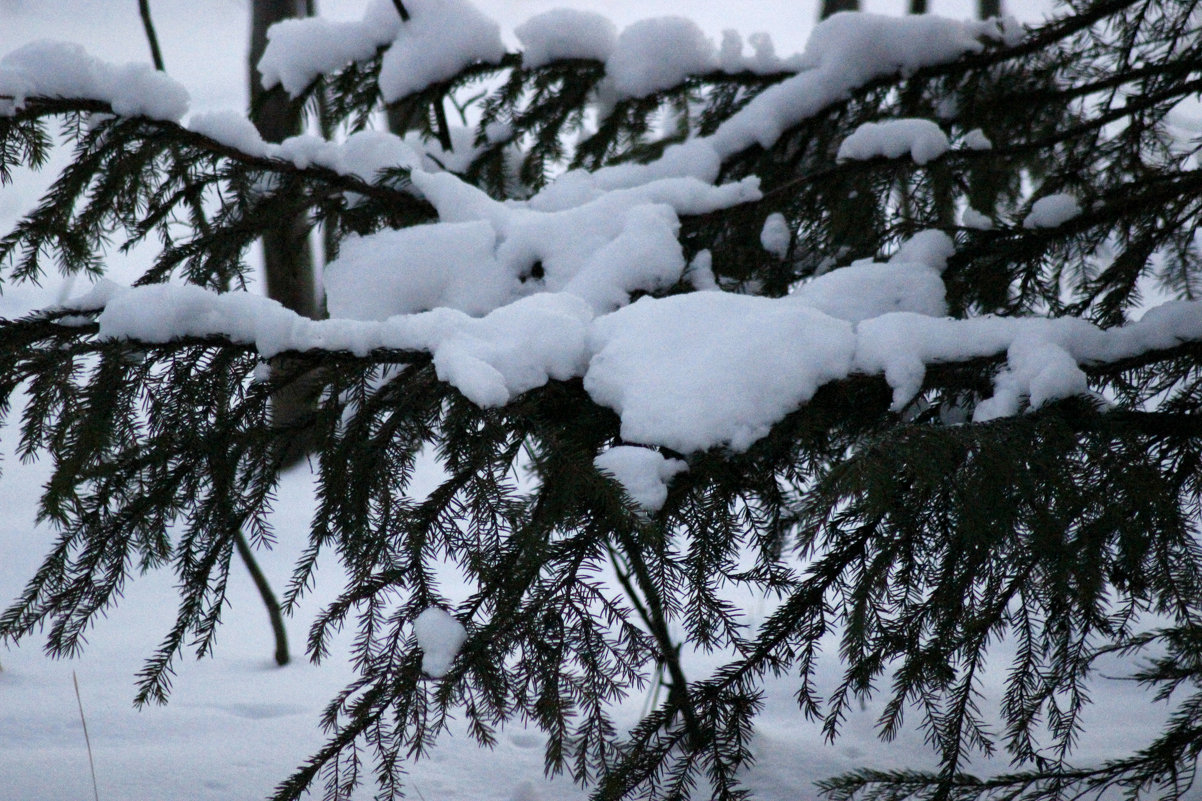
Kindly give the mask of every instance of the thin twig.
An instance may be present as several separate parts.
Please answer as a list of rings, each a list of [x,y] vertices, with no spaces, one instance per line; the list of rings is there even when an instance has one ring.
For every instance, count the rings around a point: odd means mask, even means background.
[[[402,1],[403,0],[393,0],[395,6],[403,22],[404,21],[410,21],[410,16]]]
[[[93,754],[85,718],[77,676],[73,669],[72,675],[77,702],[79,708],[91,774],[95,801],[99,801],[98,787],[94,765]]]
[[[234,542],[237,552],[246,566],[268,612],[275,642],[274,660],[279,667],[289,663],[290,658],[285,627],[279,604],[265,575],[255,559],[241,527],[236,525],[233,529]]]
[[[154,65],[156,70],[165,72],[165,67],[156,32],[150,13],[149,0],[139,0],[139,9],[142,21],[151,52]]]

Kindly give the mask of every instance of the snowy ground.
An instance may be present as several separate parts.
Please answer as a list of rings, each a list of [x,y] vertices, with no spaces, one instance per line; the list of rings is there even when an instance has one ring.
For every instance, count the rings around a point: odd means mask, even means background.
[[[133,711],[133,675],[170,624],[175,594],[167,576],[151,575],[130,584],[120,608],[94,628],[89,649],[78,660],[57,662],[44,658],[36,642],[0,652],[0,801],[83,799],[93,794],[72,677],[77,675],[94,753],[100,797],[106,801],[261,798],[322,741],[315,721],[322,704],[351,677],[343,658],[315,667],[302,660],[282,670],[271,664],[267,622],[249,581],[238,572],[215,658],[182,663],[170,706]],[[930,761],[917,731],[887,746],[871,737],[872,709],[854,718],[836,745],[823,744],[818,727],[804,720],[791,702],[788,681],[771,686],[756,745],[760,763],[748,781],[760,799],[812,798],[812,780],[860,765],[913,766]],[[190,89],[196,111],[243,106],[247,9],[245,0],[154,0],[153,8],[169,71]],[[463,735],[448,739],[430,760],[412,766],[412,794],[427,801],[567,799],[584,795],[562,779],[548,783],[542,777],[542,739],[537,732],[511,730],[493,751],[480,751]],[[0,54],[39,37],[81,41],[98,56],[120,61],[147,57],[134,0],[0,0]],[[4,430],[4,475],[0,485],[0,603],[16,595],[48,546],[53,533],[34,525],[34,503],[46,470],[36,464],[21,466],[11,454],[12,429]],[[687,11],[713,36],[733,24],[746,33],[770,29],[782,55],[801,48],[814,18],[814,3],[773,0],[706,1],[690,3]],[[1126,683],[1112,682],[1098,692],[1091,736],[1078,754],[1083,762],[1125,748],[1134,732],[1145,731],[1163,715]],[[275,586],[283,586],[308,524],[311,492],[307,473],[297,470],[281,487],[276,526],[281,545],[260,557]],[[682,11],[680,0],[478,0],[479,7],[511,26],[540,11],[567,4],[603,10],[621,25],[642,17]],[[55,300],[68,289],[52,276],[43,287],[4,287],[0,313],[8,317]],[[7,231],[18,214],[33,203],[51,170],[0,190],[0,230]],[[296,654],[310,617],[340,583],[331,564],[305,608],[288,624]],[[322,0],[329,16],[357,19],[365,0]],[[934,2],[934,11],[958,18],[972,13],[969,2]],[[898,4],[867,2],[867,10],[895,12]],[[1042,5],[1013,9],[1027,20],[1038,15]],[[624,711],[633,720],[644,700],[635,697]],[[115,263],[117,280],[138,266]]]

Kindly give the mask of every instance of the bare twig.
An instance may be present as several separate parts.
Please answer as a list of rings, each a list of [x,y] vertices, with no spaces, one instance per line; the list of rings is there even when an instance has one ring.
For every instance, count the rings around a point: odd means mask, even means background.
[[[402,1],[403,0],[393,0],[395,6],[403,22],[404,21],[410,21],[410,16]]]
[[[155,28],[151,17],[149,5],[149,0],[139,0],[139,10],[152,56],[152,59],[156,70],[165,71],[165,67]]]
[[[239,555],[246,566],[266,608],[268,613],[275,641],[275,651],[274,658],[277,665],[284,666],[290,661],[286,632],[279,604],[267,579],[254,557],[250,547],[240,527],[236,526],[234,530],[234,544]]]
[[[72,676],[84,734],[92,780],[95,801],[99,801],[98,787],[94,765],[93,754],[85,718],[77,676],[73,669]]]

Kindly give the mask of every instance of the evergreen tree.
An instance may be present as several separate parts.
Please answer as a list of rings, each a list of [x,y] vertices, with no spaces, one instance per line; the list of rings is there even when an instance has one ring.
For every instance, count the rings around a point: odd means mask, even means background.
[[[336,553],[347,584],[310,631],[308,654],[322,659],[332,630],[354,626],[357,679],[327,707],[328,743],[277,789],[285,800],[320,782],[338,798],[370,775],[385,796],[402,790],[403,760],[428,750],[454,712],[485,745],[505,721],[532,723],[547,733],[546,767],[593,787],[597,798],[739,797],[764,680],[791,675],[800,709],[834,736],[857,701],[881,695],[885,737],[912,715],[939,757],[936,772],[864,770],[822,782],[832,799],[1080,797],[1115,787],[1141,798],[1179,798],[1191,784],[1202,739],[1202,551],[1198,548],[1202,311],[1198,303],[1199,140],[1179,114],[1202,90],[1198,3],[1180,0],[1080,0],[1024,36],[1011,25],[840,15],[820,25],[802,61],[705,51],[679,19],[614,32],[596,17],[553,15],[520,27],[526,51],[510,54],[466,1],[376,3],[362,25],[296,20],[277,29],[273,77],[308,110],[322,106],[344,146],[302,138],[271,146],[235,117],[183,118],[178,90],[162,76],[100,64],[42,44],[0,61],[0,175],[44,164],[60,124],[75,156],[42,200],[0,243],[5,281],[37,281],[48,268],[102,277],[108,244],[160,243],[154,264],[131,290],[106,284],[66,306],[0,322],[0,398],[23,390],[18,452],[53,459],[39,514],[60,536],[21,596],[0,617],[0,639],[17,642],[44,628],[51,654],[76,653],[88,625],[139,571],[173,570],[180,590],[177,620],[139,676],[138,702],[164,701],[180,654],[211,650],[239,530],[258,548],[272,544],[272,495],[296,443],[312,444],[319,505],[285,603],[307,592],[320,554]],[[333,320],[312,322],[245,292],[247,247],[266,232],[297,221],[326,227],[342,251],[325,276]],[[1132,677],[1175,705],[1162,733],[1120,759],[1082,767],[1071,754],[1097,664],[1127,655]],[[667,692],[631,732],[618,730],[609,706],[660,675]],[[273,426],[269,399],[296,380],[320,385],[311,414]],[[364,132],[397,105],[430,145],[416,157],[393,135]],[[470,99],[474,147],[452,147],[443,104]],[[987,667],[1006,675],[998,727],[977,708]],[[426,497],[408,492],[419,455],[436,457],[443,479]],[[753,626],[731,600],[731,588],[774,600],[766,621]],[[968,759],[1000,750],[1014,765],[1010,775],[974,777]],[[711,675],[689,675],[691,652],[725,653],[728,663]],[[838,660],[841,682],[830,692],[816,685],[820,658]],[[473,589],[452,605],[440,581],[453,568]],[[839,640],[839,655],[819,655],[828,634]]]

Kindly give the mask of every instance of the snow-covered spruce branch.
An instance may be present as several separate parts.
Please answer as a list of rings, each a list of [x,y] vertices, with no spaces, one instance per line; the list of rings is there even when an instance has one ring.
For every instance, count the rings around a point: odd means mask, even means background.
[[[202,125],[191,128],[172,121],[132,116],[139,128],[128,133],[134,141],[156,139],[162,143],[187,146],[200,152],[269,174],[282,174],[302,177],[328,186],[330,192],[346,192],[367,197],[397,208],[398,212],[432,215],[432,209],[412,193],[396,187],[373,182],[361,176],[339,163],[338,146],[310,139],[297,143],[297,149],[291,155],[286,147],[278,150],[278,156],[265,146],[241,149],[227,140],[204,134]],[[85,98],[39,97],[26,97],[20,110],[7,117],[0,117],[0,122],[17,125],[50,117],[98,114],[107,117],[119,117],[110,102]],[[39,166],[29,154],[0,162],[6,169],[16,165]],[[222,115],[222,119],[234,124],[235,117]],[[304,152],[304,145],[309,145],[309,152]],[[404,170],[398,167],[398,172],[403,176]]]
[[[331,797],[350,793],[368,769],[386,793],[399,789],[405,754],[426,753],[452,713],[490,743],[498,726],[532,720],[548,734],[547,767],[595,785],[598,797],[679,796],[703,779],[716,796],[737,798],[748,765],[755,716],[770,675],[797,674],[797,700],[833,736],[857,701],[880,691],[882,732],[893,735],[913,709],[937,753],[933,792],[971,796],[964,760],[1002,747],[1050,783],[1086,775],[1060,772],[1039,743],[1063,758],[1079,730],[1086,681],[1098,656],[1137,640],[1139,615],[1171,616],[1175,630],[1157,635],[1174,663],[1154,664],[1146,679],[1160,688],[1196,677],[1200,498],[1198,171],[1170,118],[1196,92],[1196,2],[1093,2],[1021,37],[999,24],[850,15],[824,21],[798,58],[777,58],[764,39],[709,43],[689,22],[654,20],[617,32],[604,18],[550,14],[519,30],[521,58],[501,46],[497,26],[461,0],[376,2],[360,23],[315,21],[280,26],[263,70],[301,100],[323,93],[346,142],[262,143],[239,114],[184,118],[178,92],[150,73],[55,50],[27,51],[16,62],[53,56],[76,69],[19,73],[0,63],[0,169],[45,158],[53,102],[77,126],[78,152],[44,204],[5,242],[34,251],[16,273],[40,276],[39,254],[99,272],[105,241],[117,229],[139,242],[158,232],[165,252],[143,282],[173,273],[215,291],[237,285],[251,239],[283,215],[310,214],[341,247],[322,275],[331,319],[303,319],[247,292],[210,291],[183,285],[97,286],[84,297],[34,318],[0,323],[0,388],[28,399],[19,420],[24,453],[53,452],[43,514],[62,536],[0,628],[0,637],[22,638],[46,624],[55,652],[71,652],[137,565],[175,570],[182,595],[176,622],[141,676],[139,700],[165,698],[173,662],[192,638],[211,648],[237,525],[270,542],[269,508],[283,445],[304,434],[314,450],[318,508],[286,599],[296,603],[323,553],[336,553],[349,580],[310,631],[309,652],[321,657],[339,626],[358,626],[352,660],[360,675],[326,710],[331,742],[278,791],[291,799],[324,777]],[[996,739],[973,704],[990,641],[1011,637],[1015,644]],[[619,735],[609,703],[665,675],[667,697],[627,735]],[[317,397],[308,416],[274,429],[268,411],[273,391],[310,375]],[[360,129],[389,102],[455,150]],[[416,621],[434,608],[456,633],[459,653],[429,661]],[[496,80],[463,111],[473,131],[449,130],[430,110],[464,97],[474,80]],[[724,593],[726,587],[780,599],[761,624],[748,620]],[[1162,751],[1159,771],[1188,770],[1189,715],[1172,720],[1168,733],[1188,748]],[[688,650],[725,650],[726,666],[707,678],[688,674]],[[419,456],[443,471],[432,492],[411,496]],[[823,692],[818,652],[839,638],[836,682]],[[469,593],[454,605],[439,570],[456,564]],[[894,793],[924,796],[924,779]]]
[[[493,354],[486,345],[506,324],[494,319],[430,313],[375,323],[338,320],[310,321],[266,299],[244,293],[217,294],[185,287],[153,286],[115,291],[105,307],[93,308],[85,299],[80,308],[52,311],[17,321],[0,321],[0,338],[14,354],[37,351],[36,343],[75,340],[70,352],[76,356],[118,348],[134,352],[150,348],[167,355],[176,349],[216,348],[268,359],[304,360],[307,370],[350,363],[364,368],[434,363],[442,381],[461,391],[480,392],[482,379],[468,370],[497,371],[509,393],[507,402],[547,381],[584,380],[586,388],[605,385],[587,336],[554,342],[550,349],[528,350],[519,361],[513,353]],[[922,395],[952,386],[986,392],[981,370],[996,371],[993,390],[1006,396],[977,402],[992,410],[980,420],[1015,414],[1028,402],[1034,407],[1065,397],[1090,394],[1089,385],[1166,361],[1197,358],[1202,338],[1197,302],[1174,302],[1149,312],[1143,321],[1105,330],[1071,319],[938,319],[905,312],[864,319],[852,333],[857,339],[841,372],[833,367],[826,381],[802,380],[796,406],[784,405],[765,424],[773,425],[828,384],[863,377],[883,379],[893,395],[893,410],[900,410]],[[563,324],[569,306],[531,308],[534,325]],[[643,443],[686,454],[698,448],[673,447],[669,426]],[[713,395],[686,404],[679,412],[704,415]],[[690,369],[701,369],[687,353],[677,353]],[[555,365],[586,365],[580,372],[556,370]],[[815,328],[829,337],[841,329],[833,319],[831,329]],[[804,360],[807,344],[804,338],[794,345]],[[483,406],[499,405],[468,394],[468,398]],[[762,396],[766,387],[738,388]],[[733,440],[716,439],[708,445],[731,445]],[[787,362],[765,367],[788,371]],[[622,368],[608,363],[603,369],[620,373]],[[735,448],[743,449],[756,441],[750,438]],[[540,374],[525,384],[519,376]],[[28,375],[28,371],[14,367],[13,375]],[[593,400],[607,406],[605,393]],[[1147,418],[1119,416],[1128,422]],[[795,310],[808,317],[805,305]]]

